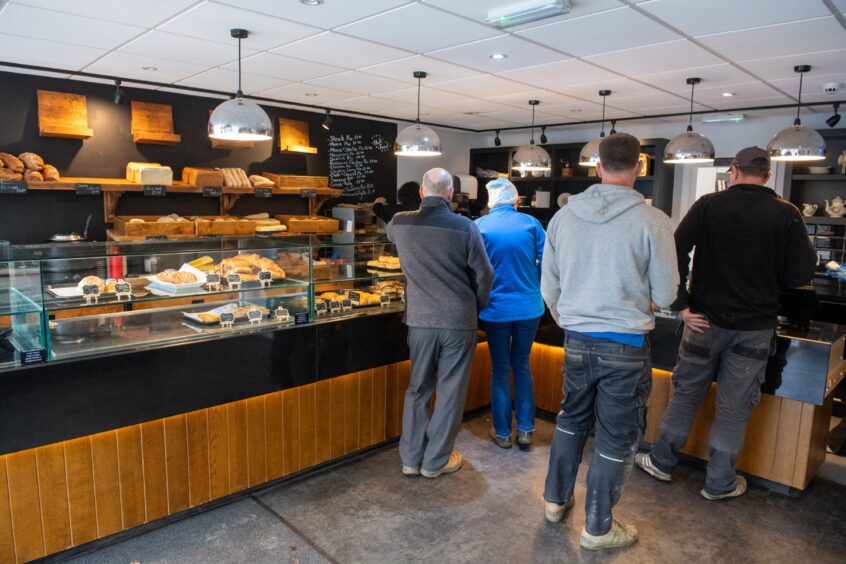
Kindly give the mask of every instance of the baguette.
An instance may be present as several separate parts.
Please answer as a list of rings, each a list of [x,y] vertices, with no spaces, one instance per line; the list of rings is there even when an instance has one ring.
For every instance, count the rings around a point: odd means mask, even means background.
[[[26,168],[33,171],[41,171],[44,167],[44,161],[41,156],[35,153],[31,152],[24,152],[19,155],[18,159],[23,162]]]
[[[5,152],[0,152],[0,160],[2,160],[6,167],[17,173],[23,173],[25,169],[24,163],[19,159],[13,155]]]
[[[60,176],[57,169],[53,165],[45,164],[42,171],[42,175],[45,180],[56,181],[60,181]]]
[[[23,180],[28,181],[43,181],[44,179],[43,175],[40,172],[32,170],[27,170],[24,174]]]

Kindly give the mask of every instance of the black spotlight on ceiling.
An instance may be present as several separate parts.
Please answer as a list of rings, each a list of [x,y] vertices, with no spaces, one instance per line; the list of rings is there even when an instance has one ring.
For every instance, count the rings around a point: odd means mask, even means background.
[[[611,123],[611,127],[610,134],[612,135],[617,133],[616,128],[616,120],[612,120]]]
[[[541,128],[542,134],[541,132],[540,140],[541,144],[545,144],[549,141],[545,133],[546,127],[547,126],[542,126]]]
[[[125,101],[125,94],[121,87],[120,88],[121,82],[120,80],[115,80],[116,89],[114,94],[113,99],[115,105],[123,105]]]
[[[495,134],[494,143],[497,147],[501,146],[501,141],[499,137],[500,130],[495,130]]]
[[[839,110],[840,104],[839,102],[833,104],[834,113],[835,114],[826,119],[827,125],[832,128],[836,126],[839,122],[841,117],[839,114]]]
[[[331,127],[333,122],[333,118],[330,114],[331,110],[326,109],[326,116],[322,124],[322,127],[326,130],[330,130]]]

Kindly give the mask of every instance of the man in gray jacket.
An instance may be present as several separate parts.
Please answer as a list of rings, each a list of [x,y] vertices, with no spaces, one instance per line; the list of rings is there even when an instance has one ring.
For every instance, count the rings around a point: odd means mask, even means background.
[[[403,473],[431,478],[457,471],[463,463],[461,453],[452,450],[461,423],[475,347],[478,311],[487,305],[493,281],[493,273],[480,232],[473,222],[452,212],[450,204],[453,193],[452,177],[445,169],[435,168],[425,173],[420,191],[422,202],[418,211],[397,213],[387,227],[388,238],[396,244],[406,279],[406,299],[405,322],[409,328],[408,339],[412,372],[405,398],[400,446]],[[430,420],[427,404],[436,390],[436,403]],[[437,389],[433,384],[437,373]]]
[[[556,322],[565,330],[564,397],[556,423],[544,493],[547,521],[559,522],[572,505],[575,480],[587,436],[595,424],[594,454],[587,477],[586,522],[580,538],[582,547],[593,550],[631,545],[637,540],[637,528],[614,521],[611,515],[633,460],[643,427],[645,402],[651,390],[650,348],[647,334],[654,326],[652,302],[668,307],[675,298],[678,280],[672,225],[665,213],[649,206],[633,187],[641,167],[639,139],[619,132],[606,138],[600,143],[598,172],[603,181],[570,198],[567,206],[557,212],[548,227],[542,270],[541,293]]]

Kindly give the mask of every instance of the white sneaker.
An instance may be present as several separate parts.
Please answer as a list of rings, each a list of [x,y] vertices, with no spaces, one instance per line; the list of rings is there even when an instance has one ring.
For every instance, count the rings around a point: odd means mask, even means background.
[[[574,496],[571,496],[569,500],[564,504],[557,504],[549,501],[545,501],[545,517],[548,522],[555,523],[561,522],[568,511],[574,506]]]
[[[625,525],[614,519],[611,528],[608,533],[601,535],[591,535],[583,528],[580,540],[581,547],[590,550],[598,550],[623,547],[633,545],[638,539],[638,533],[636,527],[629,525]]]
[[[738,497],[744,494],[747,490],[747,482],[743,476],[737,476],[735,489],[733,491],[723,494],[710,494],[703,488],[700,493],[704,499],[711,501],[715,501],[734,497]]]
[[[419,467],[413,466],[415,467],[402,465],[402,474],[406,476],[413,476],[420,475]]]
[[[636,453],[635,460],[636,465],[657,480],[665,482],[671,482],[671,475],[657,468],[652,461],[649,453]]]

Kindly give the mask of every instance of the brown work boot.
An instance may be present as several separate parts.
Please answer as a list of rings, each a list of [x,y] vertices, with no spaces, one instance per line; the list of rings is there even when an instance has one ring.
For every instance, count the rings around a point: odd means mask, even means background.
[[[744,494],[747,490],[747,482],[743,476],[736,476],[736,485],[734,490],[730,492],[722,494],[713,494],[709,493],[703,488],[700,492],[702,497],[710,501],[715,501],[734,497],[738,497]]]
[[[580,542],[582,548],[590,550],[599,550],[629,546],[633,544],[637,541],[638,537],[637,529],[633,526],[629,525],[625,525],[614,519],[611,528],[608,533],[601,535],[591,535],[584,529],[582,530]]]
[[[457,451],[453,451],[450,455],[448,462],[444,466],[437,470],[431,471],[424,469],[420,470],[421,475],[427,478],[436,478],[444,474],[454,473],[460,469],[463,463],[463,459],[461,453]]]

